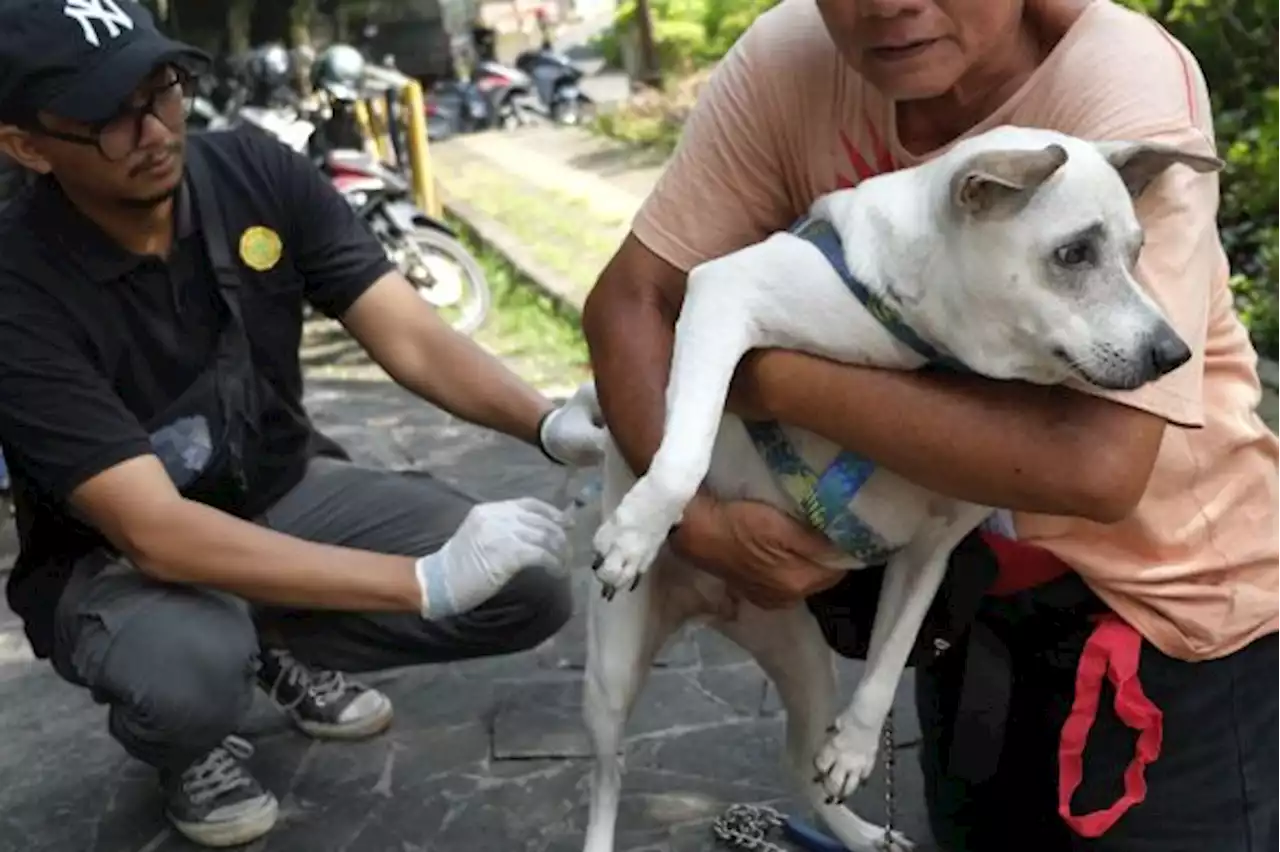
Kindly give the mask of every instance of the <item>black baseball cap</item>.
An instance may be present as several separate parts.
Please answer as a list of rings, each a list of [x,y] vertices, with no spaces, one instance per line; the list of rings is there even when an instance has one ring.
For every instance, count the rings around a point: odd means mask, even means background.
[[[149,74],[165,64],[175,64],[196,72],[209,64],[209,57],[197,48],[165,37],[157,28],[150,12],[136,0],[0,0],[0,122],[17,123],[29,120],[40,111],[91,124],[109,120]]]

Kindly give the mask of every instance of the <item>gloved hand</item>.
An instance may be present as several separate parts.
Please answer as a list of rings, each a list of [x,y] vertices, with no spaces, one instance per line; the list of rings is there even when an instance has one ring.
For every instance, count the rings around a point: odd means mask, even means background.
[[[565,528],[568,520],[561,511],[537,499],[524,498],[516,500],[478,504],[471,509],[454,535],[440,550],[417,561],[416,573],[422,596],[422,617],[428,620],[435,620],[471,610],[495,595],[523,568],[538,566],[553,572],[564,572],[569,549]]]
[[[538,439],[543,452],[554,461],[561,464],[583,467],[598,464],[603,455],[607,433],[603,425],[603,418],[593,382],[588,381],[579,388],[566,404],[547,415],[540,426]]]

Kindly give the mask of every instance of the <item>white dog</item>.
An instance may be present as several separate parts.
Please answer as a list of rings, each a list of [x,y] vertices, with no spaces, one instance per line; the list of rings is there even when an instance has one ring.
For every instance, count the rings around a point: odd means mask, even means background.
[[[606,588],[590,612],[584,712],[596,753],[586,851],[612,852],[621,782],[620,744],[628,714],[660,646],[681,623],[700,616],[752,654],[775,684],[787,711],[788,756],[807,797],[835,836],[853,851],[877,849],[884,831],[839,804],[873,771],[880,735],[912,647],[956,544],[991,515],[993,509],[941,497],[883,470],[859,476],[837,506],[802,487],[843,458],[829,442],[787,427],[748,428],[723,411],[731,378],[741,357],[752,348],[776,347],[800,350],[847,363],[911,370],[937,359],[990,377],[1048,384],[1075,378],[1108,389],[1133,389],[1182,365],[1191,353],[1132,275],[1143,235],[1131,201],[1164,169],[1178,162],[1202,172],[1221,168],[1218,159],[1142,143],[1091,143],[1049,131],[1003,127],[965,141],[929,164],[881,176],[815,201],[806,224],[693,269],[676,331],[664,438],[647,474],[637,481],[612,446],[605,457],[604,523],[595,535],[597,576]],[[813,617],[804,606],[770,613],[743,603],[728,617],[724,583],[679,561],[664,549],[664,540],[704,480],[717,495],[763,501],[819,524],[849,555],[841,569],[888,563],[862,680],[849,707],[835,719],[833,658]]]

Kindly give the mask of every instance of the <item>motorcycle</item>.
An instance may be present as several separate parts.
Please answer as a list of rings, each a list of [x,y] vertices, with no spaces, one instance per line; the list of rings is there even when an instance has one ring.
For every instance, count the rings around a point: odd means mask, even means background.
[[[457,233],[447,224],[421,211],[411,198],[411,186],[404,178],[364,152],[346,149],[333,149],[322,155],[321,169],[379,240],[389,257],[415,287],[420,296],[444,315],[454,328],[465,334],[471,334],[483,324],[489,313],[492,297],[485,275],[478,263],[459,241]]]
[[[476,64],[473,74],[473,85],[486,99],[492,113],[491,126],[507,130],[516,129],[530,123],[530,112],[536,112],[536,98],[533,79],[519,69],[491,60],[482,60]]]
[[[492,127],[494,114],[487,96],[470,80],[451,80],[438,83],[433,87],[426,103],[428,137],[430,141],[437,141],[456,134],[475,132]]]
[[[582,91],[579,84],[584,73],[564,55],[553,50],[549,45],[544,43],[539,49],[524,51],[517,56],[514,66],[530,78],[539,101],[540,111],[554,122],[572,126],[579,125],[585,122],[594,106],[592,99]]]
[[[419,210],[412,197],[412,187],[404,177],[363,151],[346,147],[350,139],[329,139],[337,104],[328,104],[317,98],[291,105],[282,104],[266,107],[238,104],[235,114],[224,116],[226,126],[247,125],[263,131],[312,160],[378,239],[390,259],[415,288],[422,299],[432,305],[461,333],[472,334],[488,317],[492,299],[486,275],[449,226]]]

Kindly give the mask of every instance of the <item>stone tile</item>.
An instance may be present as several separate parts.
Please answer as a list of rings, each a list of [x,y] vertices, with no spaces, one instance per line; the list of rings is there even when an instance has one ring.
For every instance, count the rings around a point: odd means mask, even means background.
[[[268,838],[246,848],[254,852],[580,852],[586,823],[592,760],[580,714],[588,596],[599,592],[586,566],[590,529],[574,531],[581,566],[570,578],[578,600],[575,616],[559,635],[526,654],[365,675],[361,678],[389,693],[396,707],[396,721],[386,736],[366,743],[312,743],[266,701],[257,702],[242,732],[255,742],[254,771],[282,800],[282,822]],[[715,632],[691,626],[673,638],[658,658],[627,727],[627,766],[619,817],[617,852],[706,852],[713,848],[709,821],[733,802],[771,802],[801,812],[782,764],[783,726],[764,676],[742,651]],[[153,771],[127,757],[106,732],[106,710],[23,653],[0,657],[0,727],[7,739],[0,753],[0,852],[195,852],[164,823]],[[308,398],[317,421],[338,435],[358,461],[410,470],[422,467],[486,500],[529,494],[553,500],[562,490],[563,473],[520,442],[482,434],[384,383],[313,383]],[[913,748],[899,751],[897,778],[902,824],[920,840],[924,822]],[[854,799],[869,820],[883,813],[882,779],[875,775]],[[0,637],[21,635],[14,617],[0,607]],[[840,679],[846,696],[857,681],[854,666]],[[5,638],[2,650],[25,647]]]
[[[555,757],[588,759],[593,753],[582,718],[582,683],[574,681],[504,684],[493,728],[493,756],[495,760]],[[626,739],[666,737],[690,726],[716,725],[740,716],[737,708],[700,684],[696,673],[654,670],[638,700],[626,727]]]

